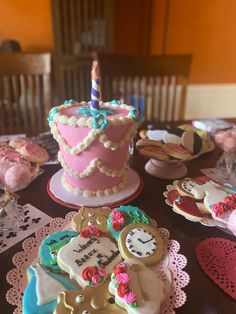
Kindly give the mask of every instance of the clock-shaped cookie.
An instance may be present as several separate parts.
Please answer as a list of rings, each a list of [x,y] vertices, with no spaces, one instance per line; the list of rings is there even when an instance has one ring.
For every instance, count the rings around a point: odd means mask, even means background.
[[[118,246],[121,254],[124,259],[135,258],[141,261],[147,265],[152,265],[160,261],[163,255],[164,250],[163,241],[157,229],[145,224],[130,224],[124,228],[120,234],[118,241]]]

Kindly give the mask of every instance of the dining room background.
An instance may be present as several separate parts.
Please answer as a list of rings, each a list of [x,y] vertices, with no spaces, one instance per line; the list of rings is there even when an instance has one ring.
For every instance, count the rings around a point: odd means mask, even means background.
[[[70,11],[71,5],[88,10],[88,14],[83,16],[84,29],[80,30],[80,42],[75,41],[71,51],[71,55],[82,54],[91,51],[95,48],[91,45],[91,38],[99,28],[101,40],[96,44],[101,50],[119,53],[134,54],[189,54],[193,55],[187,98],[185,115],[186,119],[209,117],[228,117],[235,116],[236,88],[236,44],[234,40],[234,32],[236,25],[234,14],[236,7],[236,2],[232,0],[202,0],[198,1],[190,0],[118,0],[69,0],[65,1],[53,0],[38,0],[34,1],[26,0],[1,0],[0,21],[0,41],[10,38],[18,41],[22,48],[23,52],[40,52],[48,51],[53,52],[55,57],[60,54],[57,37],[60,31],[65,38],[65,29],[59,27],[66,22],[66,15],[71,24]],[[55,22],[57,8],[67,13],[62,20]],[[92,13],[90,9],[95,7],[95,12],[102,17],[91,24]],[[58,58],[57,68],[64,61]],[[69,54],[68,50],[64,56]]]

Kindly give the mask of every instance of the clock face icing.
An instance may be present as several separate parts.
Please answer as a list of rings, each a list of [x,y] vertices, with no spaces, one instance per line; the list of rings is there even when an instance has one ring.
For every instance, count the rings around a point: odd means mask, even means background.
[[[143,258],[151,256],[155,254],[157,250],[157,244],[156,239],[151,232],[148,231],[143,228],[139,227],[140,228],[135,228],[128,232],[128,233],[126,237],[126,246],[129,252],[134,256],[141,258]]]

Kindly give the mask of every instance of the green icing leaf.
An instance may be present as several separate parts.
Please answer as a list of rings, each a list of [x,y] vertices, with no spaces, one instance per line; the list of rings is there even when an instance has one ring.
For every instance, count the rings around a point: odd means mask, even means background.
[[[137,308],[137,303],[135,302],[136,303],[132,303],[131,302],[130,307],[135,308]]]

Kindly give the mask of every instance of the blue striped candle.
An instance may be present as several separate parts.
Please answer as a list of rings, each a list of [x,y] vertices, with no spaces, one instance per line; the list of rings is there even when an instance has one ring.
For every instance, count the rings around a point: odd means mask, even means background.
[[[94,60],[92,65],[91,78],[92,82],[91,93],[91,100],[90,109],[92,110],[94,109],[99,110],[100,92],[100,84],[98,66],[98,62],[95,60]]]

